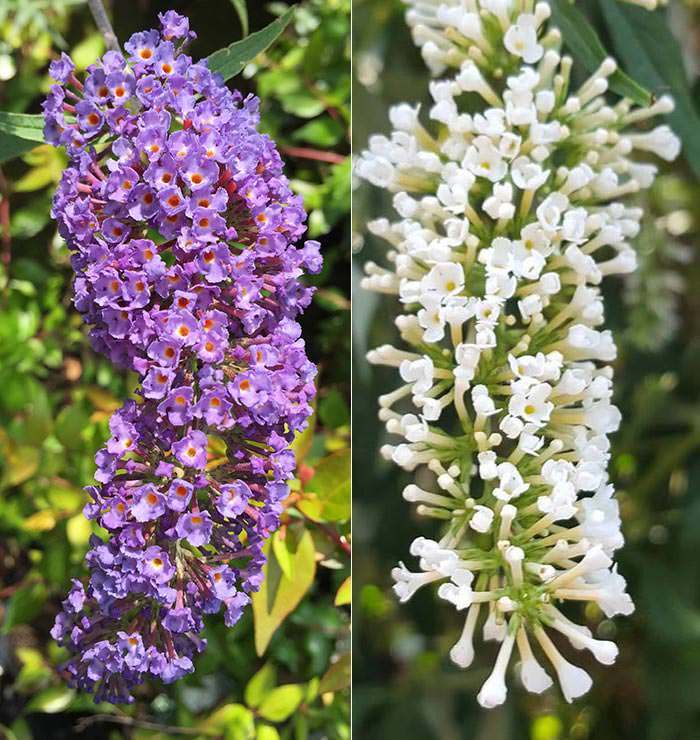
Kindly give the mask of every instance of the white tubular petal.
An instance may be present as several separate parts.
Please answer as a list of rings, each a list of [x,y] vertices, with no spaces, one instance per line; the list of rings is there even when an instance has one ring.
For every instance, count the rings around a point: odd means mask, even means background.
[[[592,685],[592,679],[586,671],[570,663],[564,659],[541,627],[536,627],[534,631],[536,638],[555,669],[564,697],[569,703],[588,692]]]
[[[475,602],[469,609],[463,630],[459,640],[450,651],[450,659],[457,665],[462,668],[467,668],[472,662],[474,657],[473,640],[473,635],[477,621],[481,605]]]

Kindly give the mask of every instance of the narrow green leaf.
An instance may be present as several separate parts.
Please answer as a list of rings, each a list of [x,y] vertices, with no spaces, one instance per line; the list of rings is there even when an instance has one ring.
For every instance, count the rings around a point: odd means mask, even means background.
[[[221,74],[227,80],[235,76],[253,59],[259,54],[266,50],[284,30],[292,19],[294,8],[292,7],[276,20],[261,30],[251,34],[241,41],[235,42],[223,49],[216,51],[207,58],[207,63],[211,71]]]
[[[258,707],[274,687],[277,679],[275,666],[271,663],[266,663],[250,680],[246,686],[244,696],[247,705],[255,710]]]
[[[33,149],[37,146],[36,142],[15,136],[10,135],[0,132],[0,164],[18,157]]]
[[[700,116],[691,97],[680,46],[669,29],[666,15],[661,11],[651,13],[641,8],[623,8],[613,0],[600,0],[600,5],[606,21],[616,52],[628,69],[635,69],[635,76],[656,94],[670,93],[675,102],[675,109],[667,118],[670,125],[683,142],[683,153],[696,175],[700,176]]]
[[[246,0],[231,0],[231,1],[238,16],[242,28],[243,36],[248,36],[249,30],[249,24]]]
[[[43,136],[43,117],[38,114],[25,114],[0,111],[0,164],[22,155],[44,141]]]
[[[561,30],[564,43],[576,61],[582,65],[588,72],[594,72],[605,58],[609,56],[602,44],[596,32],[584,15],[573,4],[570,0],[550,0],[553,24]],[[610,89],[620,95],[628,98],[639,105],[647,105],[651,103],[652,97],[650,93],[626,74],[618,69],[609,79]],[[629,67],[634,70],[637,75],[636,67]],[[623,34],[627,30],[622,28]]]
[[[44,140],[43,131],[44,123],[43,116],[39,114],[29,114],[0,111],[0,133],[14,136],[31,141],[42,143]]]
[[[295,684],[290,684],[278,687],[271,691],[261,704],[258,710],[258,714],[263,718],[269,721],[276,722],[283,722],[295,711],[301,702],[304,696],[304,691],[301,685]]]

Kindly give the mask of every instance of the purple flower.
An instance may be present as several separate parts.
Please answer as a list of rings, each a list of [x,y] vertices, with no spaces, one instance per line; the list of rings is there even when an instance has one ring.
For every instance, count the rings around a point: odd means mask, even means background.
[[[130,508],[130,512],[136,521],[145,522],[159,518],[165,511],[165,497],[152,486],[146,485],[139,489],[134,498],[135,502]]]
[[[75,68],[75,65],[69,56],[63,51],[60,58],[52,61],[49,67],[49,75],[60,84],[66,84],[69,80]]]
[[[159,547],[154,546],[148,548],[144,551],[142,560],[140,561],[139,568],[140,573],[156,583],[161,584],[169,582],[175,573],[175,569],[170,560],[169,556]]]
[[[166,415],[171,424],[178,426],[184,425],[190,422],[193,416],[192,402],[194,395],[194,390],[189,386],[181,386],[171,390],[165,400],[160,403],[158,407],[158,412]]]
[[[170,10],[163,13],[159,13],[158,17],[162,27],[162,34],[164,38],[169,40],[174,39],[191,39],[196,38],[196,34],[189,29],[189,22],[187,18],[176,13],[175,11]]]
[[[216,507],[220,514],[225,517],[230,519],[234,519],[238,517],[245,511],[248,501],[252,494],[249,486],[243,481],[238,480],[232,483],[220,486],[220,494],[216,500]]]
[[[235,624],[263,579],[263,544],[278,524],[295,460],[288,443],[310,415],[315,369],[306,357],[296,318],[312,295],[299,281],[303,271],[318,272],[321,262],[316,241],[296,247],[305,230],[301,199],[290,192],[274,142],[258,132],[258,100],[227,89],[218,76],[183,52],[192,37],[187,19],[171,11],[161,15],[161,31],[138,32],[124,44],[127,57],[111,50],[90,67],[81,84],[65,54],[50,67],[59,84],[52,86],[43,105],[46,140],[67,148],[69,161],[55,195],[52,213],[72,254],[75,306],[89,325],[92,346],[118,366],[138,374],[137,401],[127,400],[110,420],[110,438],[96,456],[96,485],[89,487],[85,515],[107,529],[107,540],[93,537],[86,558],[88,582],[74,582],[50,633],[70,654],[65,667],[71,685],[94,694],[96,701],[130,702],[133,687],[153,677],[170,683],[193,671],[193,658],[205,648],[203,615],[223,610],[226,625]],[[207,469],[209,439],[218,459]]]
[[[175,456],[183,465],[203,470],[206,466],[208,441],[206,435],[200,431],[196,430],[191,430],[189,434],[172,445],[172,451]]]
[[[193,489],[193,485],[189,482],[183,479],[178,479],[172,482],[167,494],[167,505],[172,511],[182,512],[186,510],[192,497]]]
[[[176,530],[178,537],[185,539],[193,546],[198,547],[209,543],[213,526],[210,516],[206,511],[191,513],[186,513],[180,516],[176,525]]]
[[[236,579],[235,574],[226,564],[218,567],[209,569],[208,574],[214,595],[223,601],[234,596],[237,592],[236,585]]]

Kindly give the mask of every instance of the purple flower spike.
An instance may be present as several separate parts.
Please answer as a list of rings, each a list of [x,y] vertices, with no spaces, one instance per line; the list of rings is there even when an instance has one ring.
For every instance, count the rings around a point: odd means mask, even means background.
[[[226,89],[220,78],[182,52],[194,35],[187,19],[170,10],[160,16],[161,30],[137,33],[124,45],[126,57],[110,50],[79,81],[66,54],[50,66],[55,80],[44,106],[46,140],[66,148],[71,159],[55,195],[52,213],[72,253],[76,307],[89,325],[93,347],[117,365],[139,374],[138,401],[128,401],[112,415],[108,444],[95,455],[97,468],[85,514],[109,532],[106,542],[93,536],[86,558],[90,578],[74,582],[50,633],[71,654],[65,668],[70,685],[93,693],[96,701],[131,702],[133,688],[152,677],[170,683],[193,671],[195,657],[205,649],[202,614],[223,610],[226,625],[233,626],[261,584],[265,541],[276,528],[294,465],[289,445],[310,414],[316,368],[307,359],[296,318],[313,293],[299,281],[302,270],[318,272],[322,264],[317,241],[296,246],[306,230],[302,201],[292,193],[273,141],[258,132],[258,99]]]

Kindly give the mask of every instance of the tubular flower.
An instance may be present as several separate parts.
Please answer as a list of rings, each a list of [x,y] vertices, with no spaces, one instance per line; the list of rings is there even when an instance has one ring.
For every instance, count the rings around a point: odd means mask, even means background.
[[[391,109],[392,136],[374,136],[356,164],[356,174],[391,192],[399,220],[378,219],[368,228],[389,243],[388,267],[367,263],[364,288],[397,296],[405,311],[395,321],[407,349],[383,346],[369,352],[368,361],[397,368],[403,385],[380,399],[380,418],[403,442],[383,447],[382,454],[409,472],[423,467],[422,485],[408,484],[402,496],[444,527],[439,540],[415,539],[409,552],[419,560],[417,573],[400,564],[393,572],[396,593],[403,602],[425,585],[436,584],[438,596],[465,614],[464,630],[450,653],[454,663],[467,668],[474,658],[473,637],[480,623],[484,639],[501,643],[493,670],[477,697],[484,707],[498,706],[506,699],[505,671],[517,650],[522,685],[538,694],[550,686],[552,669],[568,702],[585,693],[592,683],[587,673],[564,658],[549,635],[556,632],[606,665],[615,661],[617,647],[567,618],[561,607],[567,601],[596,603],[607,616],[632,613],[634,607],[611,556],[623,544],[618,507],[607,473],[610,433],[617,429],[621,416],[610,400],[616,346],[604,323],[600,286],[603,276],[631,272],[637,259],[629,241],[637,234],[642,213],[622,200],[652,182],[656,167],[631,158],[632,152],[652,153],[670,161],[679,153],[679,142],[666,125],[640,132],[633,125],[673,108],[667,97],[646,108],[634,108],[629,101],[607,102],[608,80],[617,67],[610,58],[576,90],[570,82],[571,59],[560,54],[561,32],[547,24],[550,5],[483,0],[409,0],[408,22],[430,70],[441,79],[430,83],[431,108],[402,104]]]
[[[310,302],[312,291],[298,280],[304,271],[318,272],[321,262],[318,242],[294,246],[306,229],[301,198],[292,195],[273,141],[257,132],[258,100],[227,89],[220,78],[182,52],[192,34],[187,19],[170,11],[160,16],[162,30],[137,33],[125,44],[127,57],[111,50],[79,80],[67,55],[52,64],[53,86],[44,106],[48,141],[67,148],[71,159],[54,198],[53,215],[71,251],[75,276],[74,303],[88,324],[94,349],[140,376],[135,400],[128,400],[110,419],[111,438],[96,457],[97,470],[85,514],[109,532],[107,542],[94,536],[86,560],[91,574],[85,584],[76,580],[51,633],[71,654],[66,666],[72,685],[95,693],[96,700],[131,701],[131,689],[153,675],[168,683],[193,670],[192,658],[204,649],[203,615],[224,610],[226,625],[234,625],[262,581],[263,542],[277,526],[295,461],[288,444],[310,415],[316,368],[307,358],[296,317]]]

